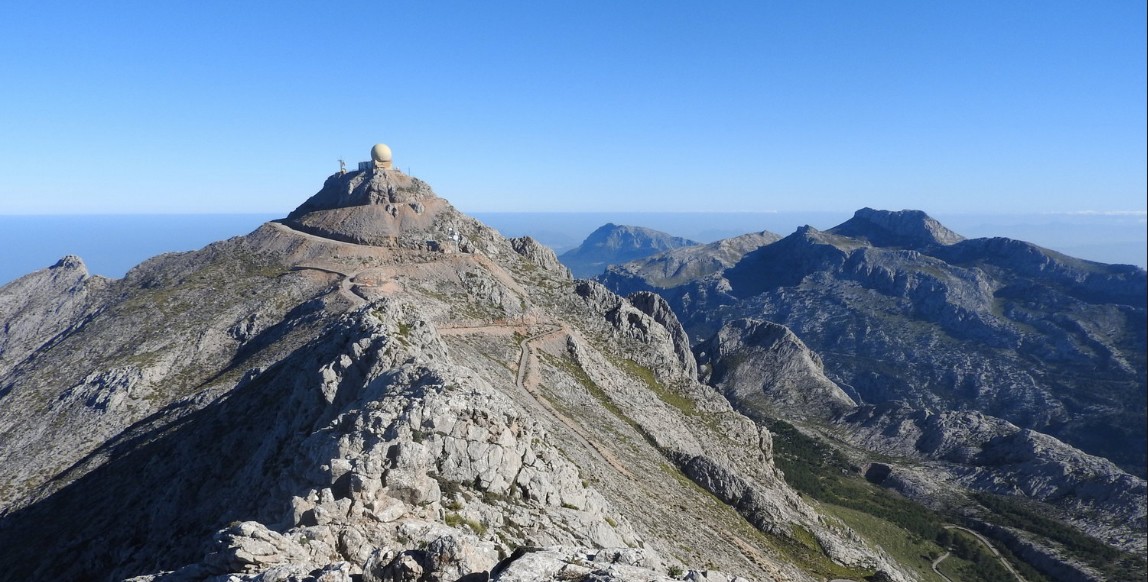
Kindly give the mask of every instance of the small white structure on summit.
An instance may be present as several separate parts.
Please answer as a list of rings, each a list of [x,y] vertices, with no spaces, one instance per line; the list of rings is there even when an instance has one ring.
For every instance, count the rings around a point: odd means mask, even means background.
[[[371,150],[371,156],[372,160],[367,162],[359,162],[358,167],[358,171],[367,171],[373,169],[378,169],[387,170],[393,167],[392,153],[390,148],[386,144],[378,143],[373,146]]]

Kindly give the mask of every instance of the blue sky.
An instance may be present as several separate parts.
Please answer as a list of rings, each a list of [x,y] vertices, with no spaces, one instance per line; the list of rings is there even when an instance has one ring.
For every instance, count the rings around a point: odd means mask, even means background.
[[[0,9],[0,214],[47,213],[287,212],[317,190],[343,157],[353,167],[378,140],[391,145],[397,165],[421,177],[463,211],[850,211],[865,206],[935,212],[1143,212],[1148,184],[1145,1],[1079,2],[525,2],[116,2],[114,11],[96,3],[6,0]]]

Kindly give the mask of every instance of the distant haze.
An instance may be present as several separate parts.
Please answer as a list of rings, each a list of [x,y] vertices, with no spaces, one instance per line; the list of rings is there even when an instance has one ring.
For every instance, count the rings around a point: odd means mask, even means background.
[[[265,214],[194,215],[0,216],[0,284],[51,265],[67,254],[79,255],[94,274],[118,278],[137,263],[160,253],[195,250],[218,240],[251,232],[264,222],[280,216]],[[646,227],[703,242],[764,230],[787,236],[799,226],[807,224],[824,230],[846,221],[854,212],[692,213],[478,213],[472,215],[508,236],[530,235],[560,253],[578,245],[591,231],[608,222]],[[942,214],[933,216],[951,229],[969,238],[1002,236],[1028,241],[1072,256],[1102,262],[1148,266],[1148,236],[1144,214]]]

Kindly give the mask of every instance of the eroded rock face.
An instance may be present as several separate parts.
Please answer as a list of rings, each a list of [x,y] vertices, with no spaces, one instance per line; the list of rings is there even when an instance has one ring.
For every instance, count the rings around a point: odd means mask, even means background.
[[[508,239],[514,251],[527,258],[531,263],[548,270],[571,277],[569,271],[558,259],[553,250],[539,243],[529,236]]]
[[[784,326],[758,320],[742,319],[729,322],[711,339],[697,346],[698,362],[703,369],[702,380],[718,388],[738,408],[751,414],[755,411],[766,412],[772,417],[830,419],[857,406],[841,388],[824,376],[822,360]]]
[[[78,325],[98,309],[101,291],[106,287],[106,280],[90,275],[81,258],[69,255],[47,269],[30,274],[0,287],[0,321],[4,322],[0,337],[0,376],[27,357],[44,343]],[[0,385],[0,396],[5,391]]]

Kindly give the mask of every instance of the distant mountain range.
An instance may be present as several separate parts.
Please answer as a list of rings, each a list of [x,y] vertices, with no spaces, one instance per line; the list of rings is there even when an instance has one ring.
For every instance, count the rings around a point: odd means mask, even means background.
[[[618,293],[655,289],[673,305],[695,343],[712,336],[723,324],[739,317],[756,317],[786,325],[825,359],[828,374],[864,403],[903,399],[918,406],[973,408],[1054,435],[1089,452],[1110,458],[1141,477],[1145,474],[1145,310],[1148,293],[1144,269],[1079,260],[1023,242],[1003,238],[967,240],[919,211],[890,212],[862,209],[849,221],[824,232],[805,226],[783,239],[749,250],[728,267],[685,281],[664,275],[664,266],[688,252],[713,258],[713,264],[732,262],[727,254],[717,260],[719,245],[675,250],[611,268],[599,279]]]
[[[644,227],[619,225],[610,223],[602,226],[589,235],[579,246],[560,255],[559,260],[569,268],[576,277],[585,278],[601,274],[609,264],[622,263],[672,249],[701,244],[697,242]]]
[[[873,478],[923,502],[942,503],[943,491],[958,492],[950,503],[960,505],[965,493],[1015,495],[1052,504],[1052,511],[1111,543],[1136,539],[1127,549],[1142,552],[1145,526],[1146,403],[1146,277],[1143,268],[1083,261],[1021,241],[1002,238],[966,239],[920,211],[881,211],[865,208],[849,220],[825,232],[806,226],[779,240],[754,234],[707,245],[675,249],[609,268],[598,280],[618,294],[652,290],[666,299],[689,333],[703,379],[723,392],[739,410],[764,421],[788,420],[849,450],[888,455],[889,463]]]

